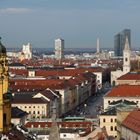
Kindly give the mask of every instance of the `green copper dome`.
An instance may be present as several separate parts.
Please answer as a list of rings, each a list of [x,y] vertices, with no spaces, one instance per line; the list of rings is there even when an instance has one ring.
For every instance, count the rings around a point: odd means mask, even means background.
[[[1,43],[1,36],[0,39],[0,54],[3,53],[1,54],[6,54],[6,50],[5,46]]]

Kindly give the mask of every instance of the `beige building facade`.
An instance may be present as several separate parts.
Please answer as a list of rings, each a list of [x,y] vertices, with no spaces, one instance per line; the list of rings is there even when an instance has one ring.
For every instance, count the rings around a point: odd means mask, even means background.
[[[100,115],[99,120],[100,118],[100,126],[101,128],[105,127],[108,135],[110,136],[117,137],[117,128],[116,117],[117,119],[116,115]]]

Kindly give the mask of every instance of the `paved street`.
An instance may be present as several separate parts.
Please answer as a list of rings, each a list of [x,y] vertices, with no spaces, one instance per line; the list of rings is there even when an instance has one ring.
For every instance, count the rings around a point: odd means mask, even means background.
[[[103,97],[108,90],[110,90],[110,88],[107,88],[101,91],[101,92],[96,95],[89,97],[89,99],[84,103],[73,110],[67,115],[70,116],[78,116],[90,118],[96,118],[99,113],[101,113],[101,112],[103,108]]]

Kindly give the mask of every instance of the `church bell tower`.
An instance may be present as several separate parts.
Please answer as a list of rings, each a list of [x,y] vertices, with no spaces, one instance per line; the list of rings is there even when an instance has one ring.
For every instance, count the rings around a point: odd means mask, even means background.
[[[130,60],[131,50],[130,50],[128,38],[126,36],[126,40],[123,52],[123,71],[125,74],[129,72],[130,72],[131,67]]]
[[[12,96],[11,97],[11,93],[8,92],[8,78],[9,80],[8,73],[8,65],[6,53],[6,49],[4,45],[1,42],[1,37],[0,40],[0,133],[8,131],[11,126],[11,105],[10,101]]]

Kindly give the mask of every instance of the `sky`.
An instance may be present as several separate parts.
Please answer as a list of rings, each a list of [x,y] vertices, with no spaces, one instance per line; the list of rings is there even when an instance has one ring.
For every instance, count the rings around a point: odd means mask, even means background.
[[[31,43],[33,47],[42,48],[54,48],[54,40],[57,38],[63,38],[65,41],[65,48],[95,48],[97,38],[100,38],[100,42],[101,48],[114,48],[114,35],[119,32],[126,28],[131,29],[132,43],[132,47],[140,47],[140,38],[139,40],[140,32],[140,20],[139,16],[140,10],[140,0],[0,0],[0,35],[2,38],[3,45],[4,43],[6,47],[13,47],[15,48],[20,47],[24,44]]]

